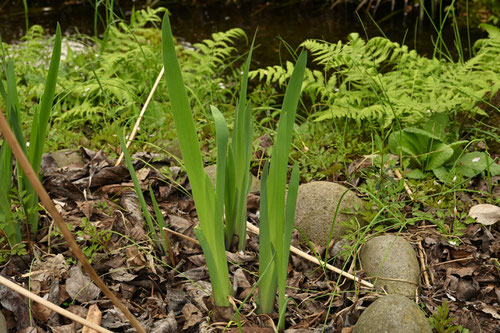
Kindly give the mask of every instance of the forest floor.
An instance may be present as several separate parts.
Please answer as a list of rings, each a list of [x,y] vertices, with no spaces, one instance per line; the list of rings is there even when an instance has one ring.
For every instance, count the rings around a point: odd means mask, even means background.
[[[144,191],[151,185],[170,229],[184,237],[168,232],[173,252],[163,254],[153,248],[148,238],[139,203],[126,166],[117,166],[102,153],[82,148],[70,154],[74,160],[60,168],[49,153],[44,156],[42,167],[44,174],[43,183],[85,253],[98,273],[150,332],[197,332],[220,331],[226,327],[236,328],[235,322],[240,322],[246,332],[273,332],[277,316],[257,315],[254,286],[258,278],[258,236],[249,232],[246,252],[227,253],[234,292],[233,307],[239,307],[239,313],[221,311],[214,307],[209,296],[211,289],[204,257],[193,232],[197,219],[194,203],[181,188],[190,189],[187,177],[170,160],[147,154],[138,154],[135,166]],[[468,224],[463,236],[451,239],[439,233],[434,224],[424,222],[409,227],[400,234],[415,247],[421,266],[421,292],[416,301],[430,318],[437,313],[443,303],[447,302],[452,323],[446,323],[447,314],[435,315],[436,321],[448,330],[441,332],[455,332],[452,325],[460,325],[472,332],[499,332],[500,276],[500,232],[498,223],[488,227],[475,223]],[[82,271],[50,216],[41,211],[41,228],[37,240],[31,244],[32,255],[11,256],[1,269],[1,274],[9,277],[38,295],[85,318],[90,304],[96,304],[102,312],[102,326],[114,332],[133,332],[129,323]],[[362,311],[381,295],[292,254],[289,266],[287,295],[291,298],[286,315],[286,327],[304,332],[350,332]],[[27,301],[13,291],[0,287],[0,301],[10,331],[30,332],[28,327],[37,325],[38,332],[78,332],[80,326],[38,304],[32,304],[30,311]],[[362,277],[355,259],[337,256],[328,263]],[[248,214],[250,223],[258,224],[259,195],[251,194],[248,199]],[[295,230],[291,244],[314,255]],[[156,169],[166,166],[172,172],[169,180]],[[326,249],[318,246],[315,250],[323,257]],[[329,256],[339,249],[334,246],[329,250]],[[467,193],[459,200],[471,200]],[[480,188],[482,183],[478,180],[473,186]]]

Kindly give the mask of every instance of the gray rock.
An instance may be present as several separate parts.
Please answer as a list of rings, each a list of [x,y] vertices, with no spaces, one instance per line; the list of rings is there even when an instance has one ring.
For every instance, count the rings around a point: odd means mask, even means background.
[[[420,270],[415,251],[409,243],[404,238],[391,235],[382,235],[370,239],[362,248],[360,254],[360,259],[361,265],[367,276],[374,277],[379,276],[375,281],[375,285],[378,290],[384,290],[390,294],[399,294],[410,298],[415,297],[419,283]]]
[[[214,165],[207,166],[204,168],[207,173],[213,184],[215,184],[216,180],[216,164],[212,164]],[[250,189],[250,193],[255,193],[260,191],[260,181],[256,176],[252,175],[251,174],[252,179],[252,183]]]
[[[298,191],[297,205],[295,219],[295,226],[311,241],[322,246],[326,247],[336,209],[339,202],[342,198],[333,229],[333,239],[338,240],[342,238],[347,232],[349,228],[343,223],[349,220],[353,216],[341,212],[347,209],[353,210],[355,205],[362,206],[362,200],[358,198],[354,192],[350,191],[345,187],[337,183],[322,181],[314,181],[309,183],[300,185]],[[343,198],[342,195],[348,191]]]
[[[8,332],[7,325],[5,318],[2,312],[0,312],[0,332]]]
[[[414,302],[403,296],[399,295],[387,295],[378,299],[365,309],[356,323],[353,333],[431,333],[432,329],[425,315]]]
[[[69,149],[62,149],[51,153],[52,158],[54,159],[58,167],[61,168],[68,166],[79,167],[84,167],[85,163],[82,156],[80,151],[76,150],[76,151]]]

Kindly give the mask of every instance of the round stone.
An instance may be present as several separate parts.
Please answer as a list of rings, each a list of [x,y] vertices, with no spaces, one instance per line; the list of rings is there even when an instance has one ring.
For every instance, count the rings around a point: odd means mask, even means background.
[[[354,328],[353,333],[419,333],[431,333],[432,331],[429,322],[424,314],[414,302],[404,296],[398,295],[387,295],[378,299],[365,309],[359,318]]]
[[[390,294],[397,294],[412,298],[416,296],[418,286],[419,282],[420,270],[416,254],[410,243],[400,236],[388,235],[382,235],[371,239],[361,248],[360,257],[361,266],[365,273],[365,275],[373,278],[376,288],[380,291],[384,291]]]
[[[333,223],[332,239],[339,240],[348,232],[349,227],[345,223],[354,216],[343,212],[347,210],[354,211],[356,207],[362,207],[362,200],[357,197],[356,194],[340,184],[324,181],[314,181],[299,186],[295,219],[295,226],[311,241],[318,245],[327,246],[331,228]],[[335,211],[337,211],[337,214],[334,222]]]

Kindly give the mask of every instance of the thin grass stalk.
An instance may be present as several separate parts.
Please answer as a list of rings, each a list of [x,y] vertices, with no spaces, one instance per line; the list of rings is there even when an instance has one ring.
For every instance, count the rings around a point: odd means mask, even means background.
[[[112,333],[112,331],[106,329],[100,326],[99,325],[81,317],[43,298],[15,283],[3,276],[0,276],[0,284],[28,298],[69,319],[79,323],[91,329],[96,332],[107,333]]]
[[[141,208],[144,217],[148,226],[149,232],[157,248],[160,248],[160,242],[153,223],[151,215],[149,211],[138,179],[129,153],[124,139],[122,134],[120,130],[116,124],[115,125],[116,129],[120,143],[125,162],[134,185],[134,189],[138,198]]]
[[[152,202],[155,213],[156,219],[157,224],[159,229],[162,236],[164,235],[163,230],[166,226],[164,218],[156,200],[156,199],[152,188],[150,184],[149,189],[150,197]],[[164,253],[171,253],[171,249],[170,246],[169,241],[166,237],[162,237],[162,241],[161,243],[163,247]],[[174,266],[174,264],[173,257],[172,258],[172,262]]]
[[[232,291],[225,254],[224,237],[224,226],[223,219],[219,218],[220,212],[216,205],[221,203],[216,197],[215,189],[204,169],[199,143],[186,91],[177,57],[169,20],[167,12],[163,18],[162,33],[163,59],[165,70],[165,76],[178,138],[184,163],[190,182],[199,220],[199,226],[195,229],[195,233],[199,240],[206,258],[213,291],[215,304],[219,306],[229,306],[229,297]]]

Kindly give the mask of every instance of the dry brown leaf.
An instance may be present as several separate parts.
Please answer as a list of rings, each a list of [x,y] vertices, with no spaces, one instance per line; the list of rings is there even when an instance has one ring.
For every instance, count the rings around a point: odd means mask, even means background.
[[[190,303],[186,303],[188,304],[185,304],[182,310],[182,314],[184,315],[185,321],[183,328],[183,330],[185,330],[189,328],[198,324],[202,319],[202,314],[199,309],[192,304]]]
[[[98,325],[101,325],[102,313],[96,304],[94,304],[89,307],[88,315],[87,313],[86,319],[89,321]],[[82,333],[98,333],[97,331],[90,328],[86,326],[84,326],[82,330]]]
[[[472,207],[469,212],[469,216],[470,216],[476,219],[478,223],[485,225],[491,225],[497,223],[500,219],[500,207],[494,205],[488,204],[479,204]]]
[[[84,274],[79,266],[75,266],[70,269],[70,277],[66,281],[66,290],[72,298],[77,300],[82,303],[91,301],[96,299],[101,291],[91,280],[88,276]]]

